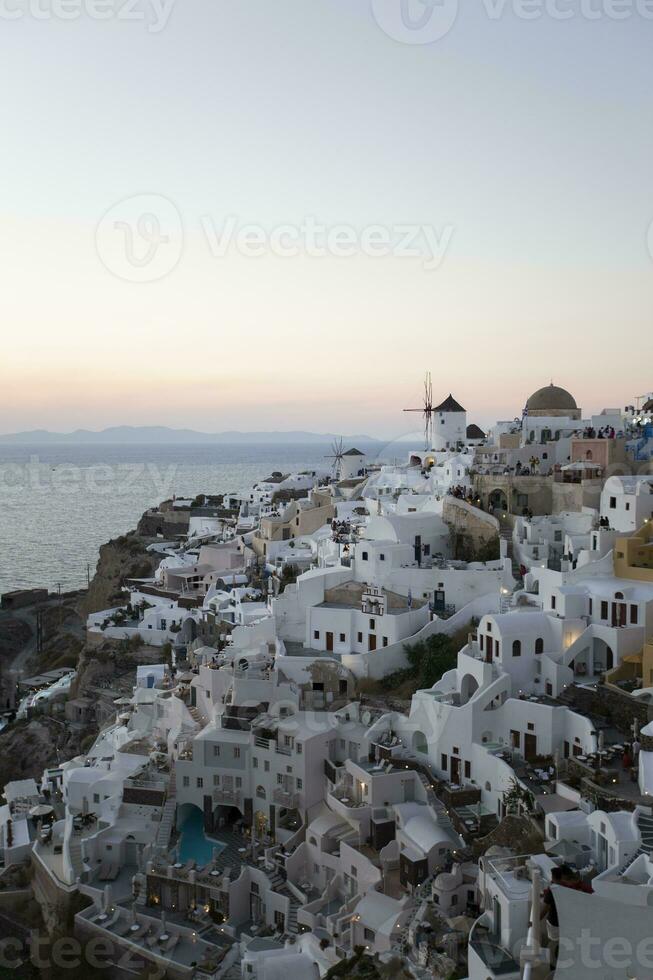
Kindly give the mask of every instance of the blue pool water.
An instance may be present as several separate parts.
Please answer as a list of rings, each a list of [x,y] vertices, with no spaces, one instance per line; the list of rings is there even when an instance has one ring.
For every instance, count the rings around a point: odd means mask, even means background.
[[[183,863],[192,859],[201,867],[212,861],[214,849],[221,851],[226,845],[216,840],[206,837],[203,826],[203,816],[200,810],[194,807],[183,820],[180,826],[180,836],[178,860]]]

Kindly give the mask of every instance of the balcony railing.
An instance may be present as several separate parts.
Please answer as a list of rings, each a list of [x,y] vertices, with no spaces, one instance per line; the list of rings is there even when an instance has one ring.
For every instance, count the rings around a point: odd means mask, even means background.
[[[221,788],[213,789],[213,799],[214,803],[232,805],[240,807],[241,803],[242,795],[241,791],[236,789]]]
[[[298,808],[299,803],[299,793],[287,791],[277,787],[273,792],[273,802],[290,809]]]

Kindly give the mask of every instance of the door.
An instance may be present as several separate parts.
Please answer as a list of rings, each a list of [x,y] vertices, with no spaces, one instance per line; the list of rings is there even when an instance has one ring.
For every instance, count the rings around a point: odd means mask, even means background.
[[[456,757],[451,757],[451,782],[455,784],[460,784],[460,759]]]
[[[326,632],[326,648],[327,652],[332,652],[334,645],[334,636],[333,632]]]
[[[520,750],[520,732],[516,730],[511,730],[510,734],[511,736],[511,745],[513,749]]]
[[[496,943],[500,942],[502,933],[501,906],[497,897],[493,897],[493,912],[492,935]]]
[[[524,756],[527,761],[533,761],[537,755],[537,740],[536,735],[526,732],[524,740]]]
[[[485,659],[487,663],[491,663],[493,659],[493,638],[487,635],[485,639],[486,649],[486,655]]]
[[[376,650],[376,639],[377,641],[376,634],[370,633],[368,639],[368,648],[370,652]]]

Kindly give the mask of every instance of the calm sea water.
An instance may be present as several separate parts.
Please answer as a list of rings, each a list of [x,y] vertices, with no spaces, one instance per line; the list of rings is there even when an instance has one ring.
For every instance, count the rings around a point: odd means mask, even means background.
[[[59,582],[63,591],[86,585],[88,565],[93,573],[100,544],[133,528],[144,510],[171,496],[193,496],[200,492],[217,493],[242,489],[278,470],[285,472],[329,464],[324,455],[331,450],[324,445],[262,445],[126,446],[0,446],[0,593],[16,588],[44,586],[54,590]]]

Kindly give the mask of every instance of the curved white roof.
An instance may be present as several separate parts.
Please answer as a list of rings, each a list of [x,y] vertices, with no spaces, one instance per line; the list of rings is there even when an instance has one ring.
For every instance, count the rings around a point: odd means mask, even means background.
[[[403,833],[422,851],[427,854],[436,846],[446,843],[452,843],[448,833],[433,819],[425,814],[411,817],[403,827]]]

